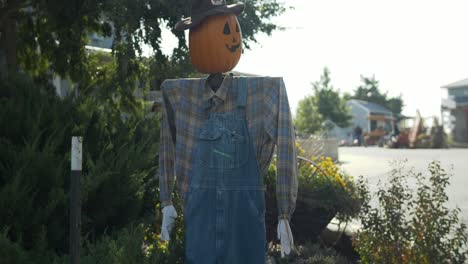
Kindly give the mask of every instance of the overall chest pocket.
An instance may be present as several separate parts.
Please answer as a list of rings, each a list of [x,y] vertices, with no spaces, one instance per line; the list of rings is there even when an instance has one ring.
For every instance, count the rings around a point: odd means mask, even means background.
[[[221,129],[217,127],[206,127],[201,129],[197,137],[198,143],[198,150],[196,159],[199,159],[201,165],[211,168],[238,168],[247,162],[249,157],[249,142],[247,137],[236,131],[227,129]]]

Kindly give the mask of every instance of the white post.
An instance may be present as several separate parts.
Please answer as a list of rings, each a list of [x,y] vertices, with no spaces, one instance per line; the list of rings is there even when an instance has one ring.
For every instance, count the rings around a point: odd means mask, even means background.
[[[80,247],[81,243],[80,240],[81,218],[81,207],[80,180],[82,169],[82,144],[83,140],[82,137],[74,136],[72,138],[71,161],[71,168],[70,191],[70,255],[72,264],[80,264]]]
[[[81,171],[82,169],[82,144],[83,140],[82,137],[74,136],[72,138],[72,152],[71,167],[72,171]]]

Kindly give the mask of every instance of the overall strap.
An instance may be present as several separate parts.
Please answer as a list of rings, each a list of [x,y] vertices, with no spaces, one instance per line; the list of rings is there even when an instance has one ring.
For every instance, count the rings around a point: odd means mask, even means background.
[[[247,93],[247,77],[239,77],[238,80],[237,85],[238,91],[237,104],[237,109],[240,110],[245,110]]]

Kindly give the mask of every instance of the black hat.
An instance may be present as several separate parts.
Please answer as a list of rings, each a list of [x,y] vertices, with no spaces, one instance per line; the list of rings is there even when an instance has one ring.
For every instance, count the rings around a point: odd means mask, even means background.
[[[191,17],[184,18],[175,25],[175,30],[184,30],[192,28],[198,25],[204,19],[209,16],[219,14],[231,14],[238,15],[243,12],[244,7],[244,3],[227,5],[225,0],[193,0],[192,3],[191,13]]]

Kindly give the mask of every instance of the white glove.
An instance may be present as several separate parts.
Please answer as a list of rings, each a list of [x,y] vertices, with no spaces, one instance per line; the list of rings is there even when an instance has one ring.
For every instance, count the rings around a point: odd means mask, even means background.
[[[280,239],[281,245],[281,257],[284,257],[285,253],[288,254],[290,253],[292,248],[294,248],[294,244],[293,237],[289,224],[288,220],[284,219],[280,219],[278,225],[277,229],[278,239]]]
[[[165,206],[162,210],[163,215],[162,219],[161,236],[161,240],[170,240],[170,234],[174,226],[176,217],[177,217],[177,213],[173,205],[167,205],[169,206]]]

